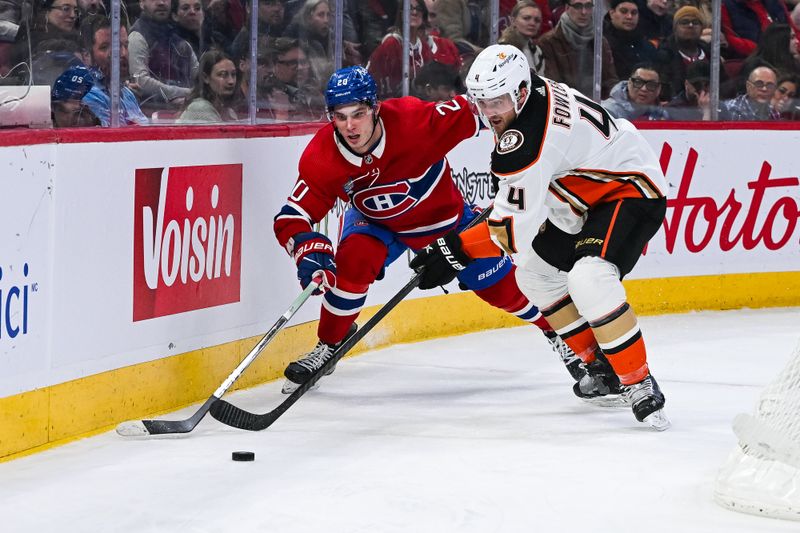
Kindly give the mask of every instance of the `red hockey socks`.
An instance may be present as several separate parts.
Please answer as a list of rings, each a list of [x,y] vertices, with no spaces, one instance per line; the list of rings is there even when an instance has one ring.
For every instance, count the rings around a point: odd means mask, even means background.
[[[516,266],[512,265],[511,270],[499,281],[492,286],[474,291],[477,296],[491,305],[536,325],[542,330],[547,331],[552,329],[546,320],[537,309],[520,290],[517,284],[515,274]]]
[[[369,287],[375,280],[382,269],[388,253],[386,246],[376,238],[361,234],[352,234],[339,244],[335,258],[337,266],[336,286],[324,293],[318,329],[318,338],[328,344],[336,344],[343,339],[363,308]]]

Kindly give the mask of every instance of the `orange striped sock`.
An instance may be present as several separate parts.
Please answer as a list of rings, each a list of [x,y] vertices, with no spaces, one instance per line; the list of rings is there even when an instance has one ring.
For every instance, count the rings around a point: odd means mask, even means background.
[[[562,335],[562,339],[584,363],[589,364],[595,360],[595,353],[598,347],[597,342],[591,329],[585,322],[581,329],[571,332]]]
[[[645,344],[640,331],[631,340],[616,348],[603,349],[603,351],[623,385],[627,385],[638,383],[648,375],[649,371],[646,358],[646,353]]]

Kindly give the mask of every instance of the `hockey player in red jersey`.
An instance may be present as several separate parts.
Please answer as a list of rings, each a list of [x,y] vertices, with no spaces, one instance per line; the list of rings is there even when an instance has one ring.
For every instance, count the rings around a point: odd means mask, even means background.
[[[615,394],[630,405],[637,420],[665,430],[670,424],[664,413],[665,398],[649,370],[644,342],[635,313],[627,302],[621,278],[632,270],[644,247],[663,222],[666,206],[666,181],[653,150],[629,122],[611,118],[602,107],[566,85],[532,75],[525,56],[512,46],[494,45],[479,53],[466,78],[468,93],[497,136],[490,167],[499,187],[490,219],[460,234],[452,231],[419,253],[410,264],[422,274],[421,288],[445,284],[461,269],[482,258],[511,254],[519,268],[516,274],[520,288],[540,309],[550,324],[586,365],[586,374],[574,387],[575,394],[586,399]]]
[[[323,296],[316,348],[286,368],[285,394],[293,391],[323,365],[351,331],[366,299],[370,285],[382,276],[384,268],[408,249],[417,250],[450,231],[463,229],[476,215],[476,210],[465,202],[455,184],[445,155],[463,140],[476,135],[480,124],[463,96],[435,104],[410,97],[377,101],[375,81],[363,67],[348,67],[335,72],[328,83],[326,98],[331,122],[316,133],[299,161],[299,176],[287,202],[275,218],[274,229],[279,242],[295,260],[301,285],[306,288],[315,274],[324,273]],[[554,333],[538,311],[519,290],[514,275],[515,267],[508,257],[477,260],[458,274],[459,281],[483,300],[540,327],[577,381],[583,375],[582,363]],[[326,236],[312,229],[334,206],[337,200],[349,202],[337,250]]]

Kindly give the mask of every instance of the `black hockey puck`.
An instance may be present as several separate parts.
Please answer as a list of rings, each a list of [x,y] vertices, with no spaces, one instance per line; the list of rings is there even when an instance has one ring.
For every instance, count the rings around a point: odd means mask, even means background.
[[[255,456],[254,452],[248,451],[233,451],[232,454],[232,460],[237,461],[255,461]]]

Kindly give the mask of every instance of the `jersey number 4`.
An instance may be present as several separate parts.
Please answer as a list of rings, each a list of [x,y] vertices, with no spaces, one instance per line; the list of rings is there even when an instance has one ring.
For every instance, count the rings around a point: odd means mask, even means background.
[[[508,192],[507,201],[510,205],[514,205],[521,211],[525,211],[525,189],[511,186]]]
[[[602,134],[608,139],[610,136],[612,126],[617,129],[616,125],[607,111],[599,104],[589,99],[579,95],[575,95],[575,99],[582,105],[579,110],[581,118],[589,122]]]

